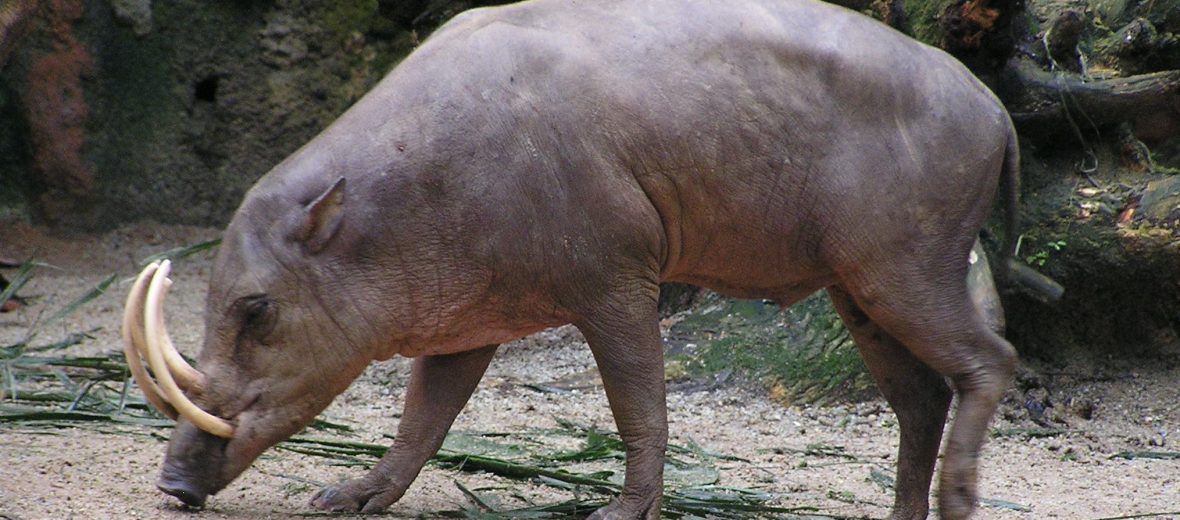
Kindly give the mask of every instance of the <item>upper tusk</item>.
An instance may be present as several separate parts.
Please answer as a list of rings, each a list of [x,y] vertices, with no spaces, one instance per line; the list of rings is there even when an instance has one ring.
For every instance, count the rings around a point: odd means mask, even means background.
[[[124,311],[122,327],[123,350],[131,373],[149,403],[162,413],[174,420],[178,417],[176,409],[172,407],[162,395],[159,387],[148,375],[140,360],[141,353],[146,351],[143,335],[143,321],[144,297],[148,280],[156,271],[158,263],[151,263],[139,274],[132,287],[128,296]]]
[[[232,438],[234,430],[233,425],[221,418],[209,414],[190,401],[179,388],[165,359],[165,351],[169,349],[175,353],[170,340],[166,335],[162,305],[170,281],[166,280],[170,269],[170,262],[165,260],[156,270],[149,285],[145,305],[145,335],[149,365],[159,381],[159,385],[164,395],[181,416],[187,419],[200,429],[218,437]],[[197,381],[204,378],[198,372]],[[183,366],[195,371],[184,362]]]
[[[170,339],[165,322],[161,318],[158,338],[159,342],[158,346],[168,368],[177,381],[181,389],[203,391],[205,378],[203,374],[191,366],[179,353]],[[159,299],[162,314],[162,303],[171,287],[172,282],[168,277],[169,271],[166,260],[165,264],[161,266],[164,285],[160,292]]]

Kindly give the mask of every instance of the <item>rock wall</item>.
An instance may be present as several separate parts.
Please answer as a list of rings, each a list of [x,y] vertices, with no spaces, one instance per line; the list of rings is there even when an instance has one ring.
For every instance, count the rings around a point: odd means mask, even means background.
[[[163,222],[218,225],[226,222],[244,193],[268,169],[320,131],[364,93],[431,30],[455,13],[479,3],[433,0],[348,0],[336,2],[304,0],[5,0],[0,19],[0,206],[64,228],[100,229],[140,218]]]

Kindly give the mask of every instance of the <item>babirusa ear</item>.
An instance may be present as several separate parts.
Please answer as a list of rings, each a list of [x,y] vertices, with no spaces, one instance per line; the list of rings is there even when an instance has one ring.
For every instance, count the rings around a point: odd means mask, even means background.
[[[338,230],[342,221],[344,213],[345,189],[346,182],[344,177],[340,177],[335,183],[322,194],[303,208],[302,223],[296,238],[303,243],[309,252],[314,254],[323,249]]]

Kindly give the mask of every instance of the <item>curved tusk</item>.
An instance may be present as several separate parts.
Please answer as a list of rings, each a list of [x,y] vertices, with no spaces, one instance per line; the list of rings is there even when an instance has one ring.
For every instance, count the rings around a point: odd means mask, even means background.
[[[157,347],[162,355],[166,365],[181,389],[201,391],[204,387],[205,376],[194,368],[179,354],[170,338],[163,316],[163,301],[171,287],[172,281],[167,277],[170,273],[170,262],[165,260],[159,267],[152,279],[153,284],[157,276],[163,279],[164,286],[159,293],[158,300],[147,300],[144,306],[157,305],[161,316],[158,333],[155,339],[159,340]]]
[[[171,347],[171,341],[166,336],[162,304],[170,282],[167,278],[171,263],[165,260],[155,272],[148,288],[145,306],[145,335],[149,365],[158,379],[164,395],[181,416],[187,419],[200,429],[218,437],[229,438],[233,436],[234,426],[223,419],[212,415],[199,408],[187,398],[178,386],[165,360],[165,349]]]
[[[143,269],[135,281],[129,293],[124,311],[122,327],[123,350],[130,370],[135,380],[148,402],[163,414],[174,420],[178,417],[177,412],[162,395],[160,388],[148,375],[141,361],[141,353],[146,352],[143,334],[143,321],[144,297],[148,280],[156,271],[158,264],[152,263]]]

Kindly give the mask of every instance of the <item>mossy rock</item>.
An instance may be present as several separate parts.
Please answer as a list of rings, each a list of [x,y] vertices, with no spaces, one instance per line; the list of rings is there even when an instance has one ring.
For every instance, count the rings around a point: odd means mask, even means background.
[[[1180,0],[1093,0],[1089,3],[1095,13],[1110,29],[1115,30],[1138,17],[1146,18],[1162,32],[1180,32]]]
[[[1139,0],[1091,0],[1090,5],[1095,14],[1108,24],[1119,24],[1124,23],[1134,17],[1133,12]]]
[[[1173,228],[1180,224],[1180,176],[1173,176],[1149,182],[1144,192],[1140,205],[1143,218],[1153,225],[1168,228]]]

